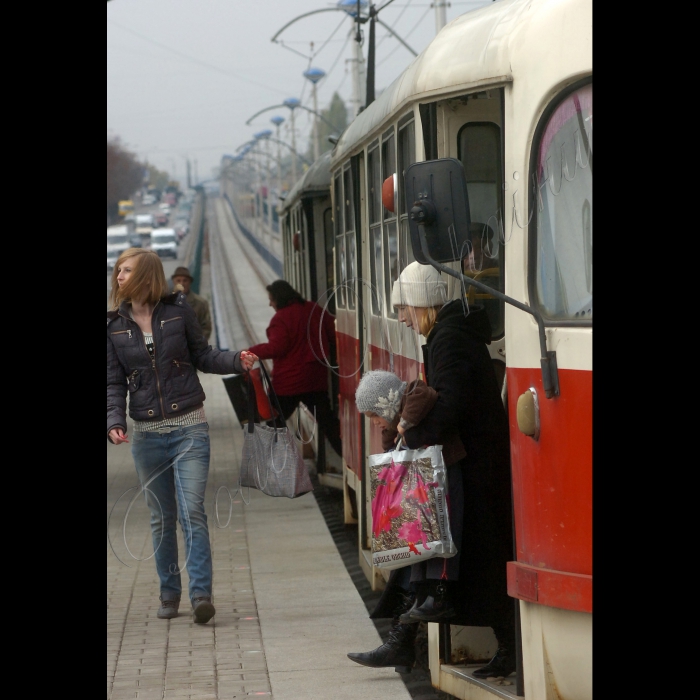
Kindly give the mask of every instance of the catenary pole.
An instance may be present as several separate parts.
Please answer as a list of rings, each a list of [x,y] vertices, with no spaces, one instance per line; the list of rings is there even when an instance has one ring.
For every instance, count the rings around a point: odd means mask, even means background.
[[[446,0],[435,0],[434,7],[435,7],[436,27],[436,34],[440,32],[442,28],[446,25]]]

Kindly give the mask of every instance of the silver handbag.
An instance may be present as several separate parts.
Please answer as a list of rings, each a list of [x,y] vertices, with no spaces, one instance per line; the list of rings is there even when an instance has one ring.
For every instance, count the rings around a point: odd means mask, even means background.
[[[245,429],[242,457],[239,480],[239,487],[252,487],[270,496],[295,498],[314,490],[308,471],[294,437],[287,427],[277,428],[254,422],[256,401],[255,392],[251,381],[248,386],[248,403],[249,419]],[[283,414],[267,373],[261,362],[261,375],[266,386],[268,401],[272,409],[272,401],[276,403],[279,416]]]

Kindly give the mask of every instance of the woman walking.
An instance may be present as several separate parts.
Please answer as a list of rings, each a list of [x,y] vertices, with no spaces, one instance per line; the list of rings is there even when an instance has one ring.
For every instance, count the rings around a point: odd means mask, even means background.
[[[114,444],[128,443],[126,423],[126,396],[129,395],[129,414],[134,422],[132,452],[136,469],[151,515],[151,526],[157,572],[160,580],[160,606],[156,616],[165,619],[177,617],[182,589],[175,525],[179,516],[185,540],[185,563],[189,576],[189,594],[195,623],[206,623],[215,615],[212,601],[212,561],[204,499],[209,467],[210,450],[208,429],[203,404],[205,396],[196,371],[219,374],[239,373],[251,368],[257,357],[249,352],[221,352],[208,345],[194,312],[181,292],[169,293],[161,261],[156,252],[132,247],[121,254],[113,271],[110,298],[112,310],[107,312],[107,438]]]
[[[404,605],[403,614],[395,618],[394,647],[350,656],[354,661],[375,666],[393,666],[400,643],[403,661],[410,655],[401,640],[413,638],[410,627],[422,622],[449,622],[463,625],[492,627],[498,641],[498,652],[488,665],[474,672],[475,677],[506,676],[515,670],[514,604],[507,594],[506,563],[513,555],[508,424],[487,347],[491,340],[491,327],[483,306],[467,306],[461,299],[448,301],[446,281],[433,267],[413,262],[403,270],[392,291],[392,304],[398,309],[398,320],[427,339],[422,347],[426,384],[437,392],[437,401],[421,421],[409,427],[401,422],[395,427],[410,450],[427,445],[460,443],[461,450],[443,450],[447,472],[450,526],[458,554],[450,559],[434,558],[406,569],[397,570],[372,617],[397,616],[396,603]],[[412,607],[408,609],[412,590],[419,592]]]
[[[342,457],[342,446],[339,421],[332,409],[328,395],[328,364],[335,341],[334,316],[322,310],[316,303],[306,300],[286,281],[278,280],[267,286],[270,306],[276,311],[266,331],[268,342],[252,346],[249,350],[263,359],[273,359],[271,381],[286,422],[301,401],[314,414],[319,427],[336,453]]]

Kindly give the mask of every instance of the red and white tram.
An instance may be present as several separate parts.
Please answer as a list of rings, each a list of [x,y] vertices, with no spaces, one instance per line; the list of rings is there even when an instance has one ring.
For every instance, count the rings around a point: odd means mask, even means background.
[[[410,163],[452,157],[464,165],[472,224],[473,253],[461,263],[462,271],[536,310],[544,321],[547,350],[556,352],[559,391],[548,399],[543,388],[538,325],[531,315],[469,286],[467,298],[486,305],[494,329],[490,352],[498,378],[502,379],[510,420],[516,552],[507,572],[509,595],[519,600],[525,696],[536,700],[592,698],[592,25],[591,0],[503,0],[453,20],[382,95],[353,121],[340,138],[331,158],[339,385],[347,520],[355,503],[359,527],[360,561],[374,586],[381,587],[384,573],[372,567],[370,552],[371,514],[366,466],[368,455],[381,451],[379,430],[355,410],[354,393],[363,371],[390,368],[408,381],[421,375],[421,354],[413,332],[400,325],[390,301],[392,285],[405,265],[413,259],[402,175]],[[432,684],[460,698],[485,698],[497,691],[452,661],[457,656],[488,659],[495,641],[487,629],[429,626]],[[382,206],[382,183],[396,172],[398,189],[395,214]],[[461,287],[452,279],[455,296]]]

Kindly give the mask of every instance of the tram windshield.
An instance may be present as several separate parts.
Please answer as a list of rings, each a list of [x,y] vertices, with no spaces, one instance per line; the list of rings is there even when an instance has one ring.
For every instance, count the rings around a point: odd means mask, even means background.
[[[592,320],[592,83],[568,95],[557,107],[550,117],[540,139],[537,154],[537,228],[536,285],[537,298],[547,317],[554,320]]]
[[[501,130],[497,124],[490,122],[469,122],[461,130],[459,136],[459,148],[460,160],[464,165],[471,219],[471,248],[463,263],[463,273],[500,291],[504,291],[502,194],[501,153]],[[480,293],[470,286],[467,295],[468,302],[483,304],[490,321],[493,339],[503,336],[504,331],[504,303],[487,294]]]

